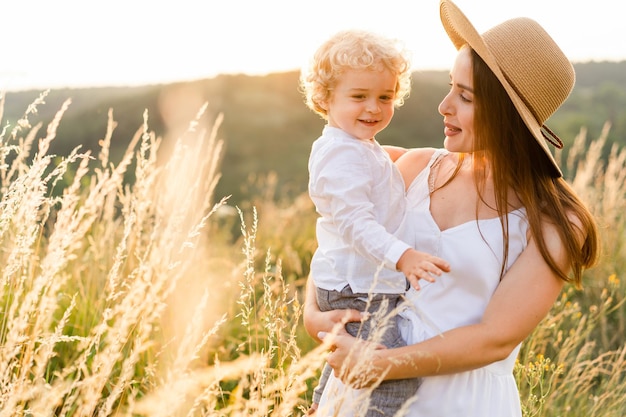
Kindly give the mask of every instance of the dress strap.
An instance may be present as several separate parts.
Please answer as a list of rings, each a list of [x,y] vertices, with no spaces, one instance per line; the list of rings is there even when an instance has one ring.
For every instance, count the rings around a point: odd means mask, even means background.
[[[437,174],[437,168],[440,162],[449,152],[445,149],[437,149],[433,154],[428,164],[428,170],[429,168],[428,177],[428,190],[431,195],[435,190],[435,181]]]
[[[440,148],[435,150],[430,159],[428,164],[428,168],[432,168],[432,166],[436,164],[441,158],[449,153],[445,148]]]

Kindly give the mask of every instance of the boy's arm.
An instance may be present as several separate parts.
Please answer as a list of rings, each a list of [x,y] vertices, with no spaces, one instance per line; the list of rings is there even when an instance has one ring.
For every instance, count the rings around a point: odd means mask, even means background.
[[[372,175],[372,168],[379,162],[369,155],[373,154],[361,146],[355,146],[351,143],[337,144],[310,166],[309,193],[319,212],[328,219],[332,219],[332,225],[344,241],[351,242],[352,249],[372,261],[389,269],[402,271],[415,288],[419,288],[417,281],[421,278],[432,281],[432,274],[437,275],[449,270],[449,265],[440,258],[424,253],[415,251],[411,246],[388,231],[376,218],[377,202],[371,198],[380,179]],[[396,152],[410,155],[403,149],[396,146]]]
[[[311,158],[315,160],[310,166],[309,194],[322,218],[323,222],[318,222],[318,228],[324,230],[328,229],[330,234],[335,234],[345,242],[349,242],[353,250],[378,265],[394,270],[400,257],[410,246],[389,232],[377,219],[378,202],[371,199],[376,196],[375,189],[381,180],[374,172],[374,168],[381,164],[371,150],[355,142],[338,142],[328,146]]]

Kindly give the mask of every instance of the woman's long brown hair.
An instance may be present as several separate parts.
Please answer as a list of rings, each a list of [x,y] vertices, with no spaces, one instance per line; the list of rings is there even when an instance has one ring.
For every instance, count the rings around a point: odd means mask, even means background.
[[[506,265],[508,246],[508,213],[513,208],[509,206],[509,193],[513,192],[526,209],[532,238],[536,241],[541,254],[551,269],[562,279],[581,288],[583,270],[595,264],[599,255],[599,237],[596,223],[591,213],[563,178],[556,173],[544,151],[526,126],[500,82],[480,57],[472,49],[472,64],[473,72],[475,149],[485,154],[493,180],[496,205],[495,209],[501,218],[503,234],[505,240],[503,265]],[[571,271],[560,269],[546,247],[542,224],[545,220],[555,225],[567,254]],[[480,196],[486,177],[486,167],[475,163],[475,178]],[[578,219],[579,225],[572,222],[572,218]]]

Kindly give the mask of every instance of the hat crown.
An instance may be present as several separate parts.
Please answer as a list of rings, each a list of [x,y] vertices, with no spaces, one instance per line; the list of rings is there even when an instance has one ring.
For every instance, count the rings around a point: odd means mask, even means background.
[[[478,33],[472,24],[457,6],[451,0],[440,0],[440,15],[442,23],[449,37],[458,50],[466,44],[477,53],[491,70],[502,85],[525,124],[552,164],[555,176],[561,176],[561,172],[547,142],[562,149],[563,143],[544,123],[566,100],[574,86],[575,76],[573,67],[556,43],[538,23],[528,18],[517,18],[505,21],[482,34]]]
[[[537,120],[538,124],[542,125],[561,105],[567,98],[572,91],[575,81],[575,75],[574,70],[570,62],[547,32],[534,20],[522,17],[508,20],[494,27],[482,34],[485,45],[494,58],[498,67],[506,79]]]

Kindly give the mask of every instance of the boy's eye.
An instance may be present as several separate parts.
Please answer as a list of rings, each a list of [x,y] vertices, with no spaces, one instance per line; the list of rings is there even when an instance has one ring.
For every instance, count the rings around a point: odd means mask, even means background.
[[[352,96],[352,98],[360,100],[365,99],[365,95],[361,94],[356,94]]]
[[[393,96],[389,95],[383,95],[385,96],[381,96],[380,99],[381,101],[386,102],[393,100]]]

